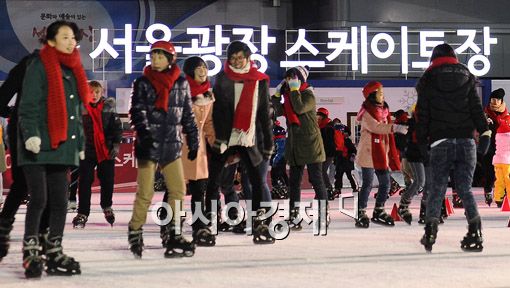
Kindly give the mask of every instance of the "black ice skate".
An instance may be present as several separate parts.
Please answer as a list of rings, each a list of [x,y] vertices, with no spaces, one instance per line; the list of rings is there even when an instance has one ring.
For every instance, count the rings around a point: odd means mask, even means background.
[[[452,203],[454,208],[463,208],[463,204],[461,199],[456,192],[457,191],[453,191],[452,194]]]
[[[13,227],[14,218],[10,218],[12,219],[0,219],[0,262],[8,253],[8,252],[10,245],[10,233]]]
[[[143,231],[141,228],[137,230],[133,230],[133,229],[129,227],[128,234],[128,239],[129,247],[130,251],[134,254],[135,258],[139,259],[140,258],[142,257],[142,252],[144,248],[143,237]]]
[[[46,271],[48,275],[67,276],[81,274],[81,271],[79,262],[75,261],[73,257],[70,257],[63,253],[62,242],[62,236],[56,236],[46,241]]]
[[[389,193],[389,197],[392,196],[397,193],[401,193],[399,192],[403,189],[402,188],[396,180],[392,177],[390,177],[391,181],[391,185]]]
[[[425,228],[425,233],[422,238],[420,242],[423,246],[424,245],[425,249],[428,253],[432,251],[432,247],[435,242],[437,237],[438,227],[438,222],[434,221],[432,222],[426,223]]]
[[[421,224],[425,224],[426,209],[426,205],[425,202],[427,201],[422,200],[420,206],[419,216],[418,223]]]
[[[481,252],[483,249],[483,244],[482,246],[483,240],[481,230],[481,221],[479,217],[475,218],[477,219],[472,220],[468,227],[468,231],[466,235],[461,242],[461,250],[468,252]]]
[[[37,237],[29,237],[23,240],[23,267],[25,270],[24,274],[26,278],[40,278],[42,274],[43,268],[43,260],[40,254],[40,247],[39,242]]]
[[[269,225],[271,221],[271,216],[267,219],[262,219],[263,216],[264,218],[265,210],[260,208],[257,212],[257,216],[253,218],[253,242],[256,244],[272,244],[275,242],[275,238],[271,234],[269,230]]]
[[[115,215],[112,208],[110,207],[103,209],[104,216],[107,222],[113,227],[113,225],[115,221]]]
[[[171,223],[166,226],[167,239],[166,244],[166,250],[164,253],[165,258],[189,257],[194,256],[195,250],[195,244],[191,242],[186,239],[181,235],[176,235],[175,224]]]
[[[328,200],[334,200],[335,198],[335,190],[331,187],[329,188],[327,188],[327,192]]]
[[[493,201],[492,191],[484,191],[485,201],[486,204],[490,207]]]
[[[232,232],[236,234],[245,234],[246,232],[246,222],[244,219],[243,221],[239,223],[239,224],[232,227]]]
[[[194,229],[192,237],[193,237],[193,243],[194,243],[198,246],[204,246],[208,247],[215,246],[216,242],[216,236],[212,234],[210,229],[207,227],[200,227],[202,228],[198,228]]]
[[[370,219],[369,218],[366,214],[366,209],[358,209],[358,217],[355,221],[355,226],[359,228],[369,228]]]
[[[387,226],[394,226],[394,220],[390,215],[385,212],[384,208],[384,204],[376,203],[373,213],[373,218],[372,216],[371,221],[377,224],[379,224]]]
[[[73,228],[80,229],[86,228],[85,227],[85,226],[88,220],[88,216],[87,216],[83,214],[77,214],[77,216],[75,216],[72,222],[73,224]]]
[[[401,198],[399,206],[397,211],[399,216],[408,224],[411,225],[412,221],[412,214],[409,209],[410,201],[403,198]]]
[[[300,216],[299,213],[299,208],[292,208],[290,212],[288,222],[288,224],[291,230],[298,231],[302,230],[302,228],[301,224],[303,220]]]

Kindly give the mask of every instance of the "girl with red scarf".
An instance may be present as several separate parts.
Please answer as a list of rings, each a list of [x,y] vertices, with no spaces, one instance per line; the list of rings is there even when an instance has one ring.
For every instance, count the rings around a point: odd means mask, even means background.
[[[30,198],[25,223],[25,233],[23,241],[23,264],[26,278],[39,278],[42,273],[43,261],[40,254],[40,245],[44,246],[46,253],[46,273],[53,275],[69,275],[81,273],[79,263],[72,258],[63,253],[62,241],[67,209],[67,175],[70,166],[78,166],[80,158],[84,157],[83,132],[81,124],[81,105],[88,102],[89,95],[86,76],[80,60],[80,52],[75,48],[81,35],[76,24],[64,21],[57,21],[48,26],[44,45],[39,54],[27,68],[23,85],[23,93],[19,105],[19,142],[23,147],[18,150],[18,163],[25,173]],[[47,201],[51,201],[49,234],[41,240],[45,243],[39,243],[38,231],[42,213]]]
[[[407,131],[407,127],[402,125],[392,124],[391,117],[388,104],[384,100],[383,87],[381,83],[376,81],[370,81],[363,89],[363,94],[366,99],[357,115],[357,119],[361,124],[361,135],[356,158],[356,163],[362,168],[362,185],[358,202],[358,216],[355,223],[356,227],[369,228],[369,219],[366,213],[368,198],[372,188],[372,183],[374,174],[377,176],[379,184],[375,206],[373,213],[372,222],[390,226],[394,226],[394,220],[390,215],[385,212],[384,207],[390,188],[390,174],[389,169],[396,170],[400,170],[400,162],[394,139],[393,132],[405,134]]]

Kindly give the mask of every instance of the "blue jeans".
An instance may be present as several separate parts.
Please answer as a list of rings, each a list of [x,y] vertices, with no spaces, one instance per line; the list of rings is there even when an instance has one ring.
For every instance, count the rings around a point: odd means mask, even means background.
[[[422,162],[408,162],[412,172],[413,177],[413,181],[406,191],[403,194],[401,198],[406,201],[411,201],[413,197],[417,194],[419,190],[424,188],[425,184],[425,168]]]
[[[430,163],[432,174],[431,188],[428,192],[426,222],[439,221],[442,206],[447,188],[449,172],[453,168],[456,190],[464,205],[466,218],[469,220],[479,217],[477,206],[471,191],[472,183],[476,162],[476,148],[474,140],[469,138],[450,138],[431,148]]]
[[[380,204],[384,204],[387,200],[387,196],[390,190],[390,174],[389,170],[376,170],[373,168],[368,168],[362,167],[362,185],[359,197],[358,208],[361,209],[365,209],[367,206],[368,199],[372,188],[372,184],[374,175],[374,171],[377,177],[379,184],[376,201],[376,203]]]
[[[269,160],[264,160],[256,167],[261,175],[262,179],[262,201],[267,202],[271,202],[272,200],[271,192],[267,183],[267,177],[269,166]],[[241,176],[241,180],[244,194],[246,199],[252,199],[252,186],[249,180],[248,175],[245,168]]]

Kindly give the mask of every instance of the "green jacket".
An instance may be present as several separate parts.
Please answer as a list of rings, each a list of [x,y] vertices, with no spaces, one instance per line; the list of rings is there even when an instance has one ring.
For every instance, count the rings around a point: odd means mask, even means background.
[[[300,121],[301,125],[291,124],[287,121],[287,130],[288,136],[285,148],[285,158],[290,166],[300,166],[308,164],[325,162],[326,157],[319,127],[316,118],[316,103],[312,88],[310,87],[300,92],[298,91],[290,91],[290,98],[292,106]],[[272,96],[272,102],[277,116],[284,116],[283,105],[280,101],[281,97]]]
[[[67,140],[59,145],[55,150],[51,149],[48,131],[47,118],[47,103],[48,87],[45,70],[40,58],[36,57],[28,67],[24,78],[21,98],[19,103],[18,166],[29,165],[40,165],[49,164],[79,166],[79,151],[84,151],[84,138],[81,114],[83,108],[78,94],[78,90],[76,80],[71,70],[61,65],[68,118],[68,125]],[[35,154],[25,149],[25,141],[34,136],[41,138],[41,148],[39,153]]]

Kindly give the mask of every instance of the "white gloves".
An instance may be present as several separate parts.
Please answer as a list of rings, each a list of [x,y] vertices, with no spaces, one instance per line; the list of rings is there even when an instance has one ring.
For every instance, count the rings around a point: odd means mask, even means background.
[[[41,142],[41,138],[37,137],[38,136],[34,136],[29,138],[28,138],[25,143],[25,146],[26,150],[33,152],[34,154],[38,154],[40,151]]]
[[[79,154],[79,158],[80,160],[84,160],[85,158],[85,152],[84,151],[80,151]]]
[[[392,129],[394,133],[407,134],[408,128],[409,127],[405,125],[393,124],[393,129]]]

